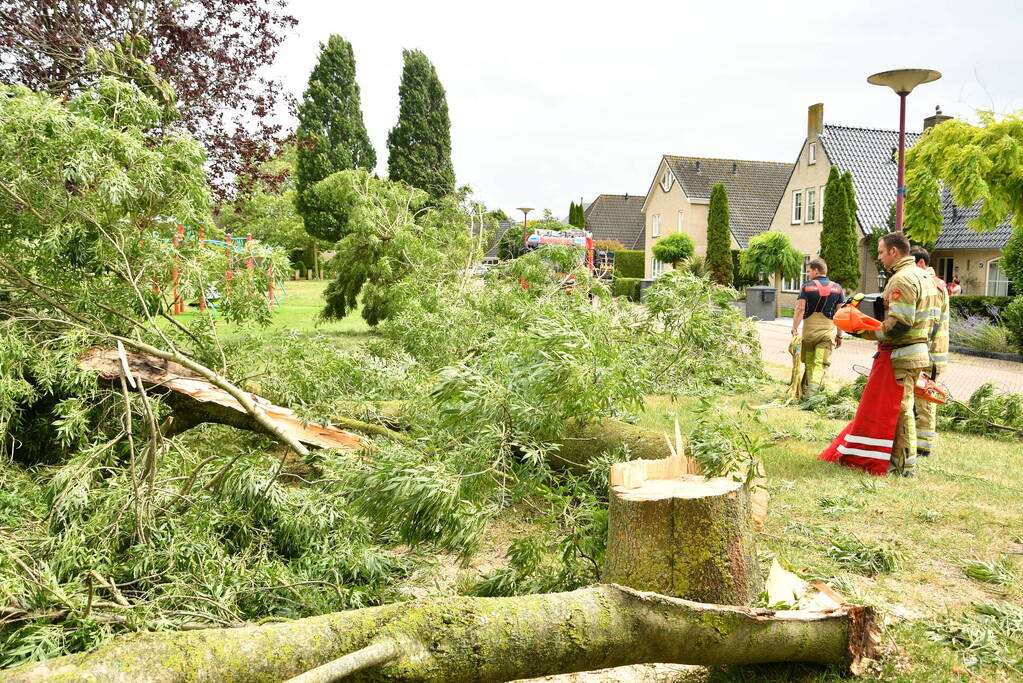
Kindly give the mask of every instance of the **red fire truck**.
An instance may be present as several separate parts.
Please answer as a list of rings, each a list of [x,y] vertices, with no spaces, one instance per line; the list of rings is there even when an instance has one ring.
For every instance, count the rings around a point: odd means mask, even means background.
[[[546,229],[539,229],[525,237],[525,249],[527,253],[549,245],[576,247],[582,249],[586,255],[579,265],[584,265],[594,276],[600,279],[612,279],[614,272],[614,251],[594,250],[594,241],[591,232],[579,229],[554,230]],[[570,281],[574,280],[574,276],[570,276]]]

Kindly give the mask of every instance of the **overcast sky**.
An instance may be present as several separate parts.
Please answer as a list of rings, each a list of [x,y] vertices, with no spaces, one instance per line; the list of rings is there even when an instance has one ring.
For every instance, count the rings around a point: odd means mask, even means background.
[[[289,10],[300,20],[295,34],[283,45],[274,69],[287,88],[300,97],[319,51],[319,43],[335,32],[353,43],[365,122],[379,159],[378,172],[386,173],[386,135],[397,119],[402,47],[421,49],[433,62],[447,92],[457,184],[471,184],[480,199],[516,218],[515,207],[550,208],[563,217],[571,201],[607,193],[646,193],[662,154],[793,162],[806,134],[806,106],[823,101],[826,122],[865,127],[898,128],[898,98],[888,89],[866,84],[868,74],[895,68],[929,68],[942,72],[942,80],[919,87],[908,99],[908,130],[921,130],[922,121],[939,104],[945,113],[973,120],[979,108],[1005,113],[1023,109],[1023,3],[1019,0],[897,1],[729,2],[522,0],[515,2],[396,0],[324,2],[293,0]]]

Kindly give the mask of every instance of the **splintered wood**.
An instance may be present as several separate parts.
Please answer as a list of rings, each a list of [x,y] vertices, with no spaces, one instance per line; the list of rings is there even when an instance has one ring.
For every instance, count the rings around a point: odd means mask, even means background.
[[[718,493],[725,493],[739,486],[730,479],[723,480],[687,477],[683,475],[698,475],[700,470],[697,461],[679,453],[659,460],[635,460],[612,465],[610,473],[610,484],[619,494],[631,500],[650,499],[654,497],[694,497],[712,495],[711,490],[716,487],[727,487]],[[755,530],[761,530],[766,519],[769,499],[762,465],[759,465],[758,475],[754,481],[755,488],[751,494],[751,517]],[[642,490],[625,493],[634,489]],[[664,480],[677,480],[672,482]]]
[[[209,419],[204,421],[218,422],[260,431],[256,424],[248,425],[238,422],[249,416],[247,411],[232,395],[210,383],[203,377],[179,364],[136,352],[125,353],[123,349],[92,347],[79,357],[79,366],[97,372],[102,379],[110,381],[123,375],[133,386],[136,380],[144,382],[158,393],[172,393],[193,400],[197,409],[205,405]],[[261,411],[290,436],[303,444],[324,448],[359,449],[367,447],[371,442],[357,434],[333,427],[306,423],[290,409],[275,405],[265,398],[249,393],[251,399]],[[225,413],[233,414],[237,419],[216,417],[213,406],[229,409]]]
[[[636,460],[615,464],[611,466],[610,482],[612,487],[620,487],[626,489],[633,489],[641,486],[648,480],[673,479],[679,477],[683,474],[699,474],[698,464],[692,459],[680,454],[676,454],[667,458],[656,460]]]

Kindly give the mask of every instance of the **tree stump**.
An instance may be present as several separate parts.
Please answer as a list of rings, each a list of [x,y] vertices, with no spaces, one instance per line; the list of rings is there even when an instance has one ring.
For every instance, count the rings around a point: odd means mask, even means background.
[[[644,590],[700,602],[729,605],[749,605],[763,588],[763,578],[758,565],[751,514],[750,488],[727,477],[709,478],[696,474],[694,461],[676,455],[660,461],[637,460],[612,466],[607,558],[604,580]]]

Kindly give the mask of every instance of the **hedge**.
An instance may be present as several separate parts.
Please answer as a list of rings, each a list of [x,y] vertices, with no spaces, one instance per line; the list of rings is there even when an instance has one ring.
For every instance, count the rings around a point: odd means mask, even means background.
[[[629,298],[630,300],[638,302],[640,299],[640,284],[643,278],[635,278],[615,277],[612,283],[612,292],[614,296],[624,296]]]
[[[617,250],[615,253],[615,268],[616,280],[618,277],[628,279],[635,278],[642,279],[645,274],[645,251],[641,250]]]
[[[973,315],[980,316],[990,319],[994,319],[988,309],[993,308],[1000,312],[1006,308],[1013,298],[1008,296],[980,296],[958,295],[950,297],[950,314],[955,315],[966,316]]]

